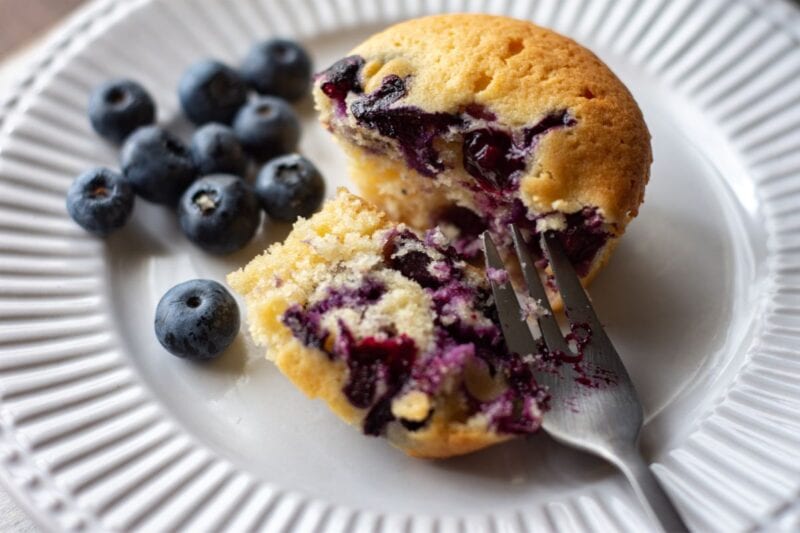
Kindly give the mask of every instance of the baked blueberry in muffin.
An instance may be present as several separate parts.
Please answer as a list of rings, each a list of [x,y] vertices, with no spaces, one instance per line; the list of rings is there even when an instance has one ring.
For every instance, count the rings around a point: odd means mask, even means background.
[[[284,243],[275,244],[241,270],[228,275],[228,283],[245,298],[250,330],[256,342],[267,348],[267,355],[305,394],[323,399],[337,415],[369,435],[383,435],[394,445],[417,457],[443,457],[466,453],[538,429],[548,395],[534,380],[535,355],[509,353],[502,338],[485,275],[461,259],[438,228],[420,234],[404,224],[391,222],[386,215],[363,200],[342,190],[309,220],[300,219]]]
[[[322,124],[334,134],[349,156],[352,176],[363,195],[394,219],[419,230],[439,225],[461,254],[478,254],[477,236],[486,228],[500,245],[510,246],[508,224],[514,222],[531,237],[547,229],[557,231],[579,275],[588,283],[605,261],[642,202],[651,162],[649,135],[640,110],[625,86],[595,55],[572,40],[528,22],[487,15],[461,14],[434,16],[403,22],[371,37],[315,78],[314,96]],[[532,252],[546,265],[536,238],[530,238]]]

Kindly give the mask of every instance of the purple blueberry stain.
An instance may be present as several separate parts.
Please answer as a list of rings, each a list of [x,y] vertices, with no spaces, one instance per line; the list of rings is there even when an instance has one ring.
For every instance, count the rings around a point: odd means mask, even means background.
[[[337,113],[343,116],[346,112],[346,98],[349,93],[361,94],[363,91],[359,77],[364,64],[364,59],[359,56],[348,56],[336,62],[328,69],[317,76],[325,80],[319,85],[323,93],[336,103]]]
[[[520,199],[516,198],[502,211],[502,215],[492,220],[491,232],[499,236],[500,243],[510,245],[509,225],[514,224],[522,230],[526,230],[531,236],[527,242],[529,250],[535,261],[538,268],[546,268],[548,262],[541,248],[537,224],[538,220],[555,215],[564,216],[565,227],[557,233],[566,254],[580,277],[587,275],[598,252],[607,242],[611,235],[604,227],[603,218],[595,207],[587,207],[573,213],[566,214],[554,211],[544,213],[531,217]],[[492,205],[488,199],[483,206]]]
[[[534,124],[520,129],[511,129],[497,122],[497,115],[484,105],[474,102],[465,106],[457,113],[427,112],[414,106],[400,105],[414,78],[387,75],[375,91],[366,94],[359,77],[366,61],[359,56],[348,56],[319,75],[321,90],[336,103],[337,116],[344,117],[348,112],[346,99],[350,92],[358,96],[349,102],[349,112],[358,124],[396,142],[408,166],[424,176],[434,178],[447,168],[437,148],[439,144],[461,142],[462,166],[473,181],[464,184],[475,194],[475,210],[453,205],[454,211],[441,213],[435,222],[454,225],[460,232],[452,245],[468,259],[480,254],[479,235],[488,228],[501,245],[511,245],[507,227],[512,222],[536,236],[536,218],[529,220],[527,208],[514,195],[531,156],[543,135],[557,129],[574,127],[579,122],[567,109],[557,109],[547,114]],[[596,208],[588,207],[566,216],[567,227],[560,235],[567,254],[581,276],[586,275],[596,255],[611,235],[603,229],[603,219]],[[531,250],[544,267],[547,263],[538,244],[538,239],[532,238]],[[364,149],[380,153],[386,150],[386,146],[372,145]]]
[[[374,92],[365,94],[359,76],[365,62],[360,56],[350,56],[341,60],[322,73],[320,88],[336,105],[338,116],[346,114],[346,98],[349,93],[364,95],[350,103],[350,110],[357,123],[397,142],[409,166],[425,176],[434,177],[446,169],[434,144],[435,140],[445,137],[449,132],[461,133],[463,137],[463,166],[481,187],[494,191],[512,190],[516,188],[516,178],[526,167],[528,158],[539,136],[555,128],[574,126],[577,122],[565,109],[550,113],[534,125],[515,132],[497,125],[474,128],[474,124],[496,122],[496,115],[483,105],[472,103],[464,107],[462,113],[427,112],[413,106],[401,106],[396,104],[407,95],[410,79],[388,74]]]
[[[563,127],[571,127],[577,125],[577,120],[569,114],[566,109],[556,113],[552,113],[546,116],[536,124],[523,130],[525,142],[525,146],[529,147],[533,145],[539,136],[552,130]]]
[[[391,232],[386,241],[383,248],[383,261],[390,268],[398,271],[406,277],[415,281],[425,288],[433,288],[441,285],[443,276],[449,274],[450,266],[446,260],[434,262],[430,255],[417,249],[405,250],[404,245],[409,242],[421,242],[409,229],[399,232]],[[438,267],[434,270],[430,267]]]
[[[600,249],[606,244],[610,235],[603,227],[603,219],[596,208],[587,207],[582,210],[566,215],[566,229],[558,234],[566,253],[580,277],[585,276],[588,272],[592,262]]]
[[[465,207],[455,205],[451,205],[443,209],[436,218],[438,224],[451,224],[459,230],[460,236],[478,238],[487,228],[486,222],[478,215],[473,211]]]
[[[465,366],[474,358],[482,360],[491,375],[501,374],[508,384],[508,391],[489,402],[481,402],[464,391],[471,415],[483,413],[489,416],[492,427],[501,432],[519,434],[537,430],[546,395],[536,383],[532,371],[519,355],[508,352],[500,331],[490,289],[482,281],[476,285],[464,275],[465,264],[453,249],[432,230],[422,238],[408,230],[393,230],[386,233],[384,249],[384,268],[395,270],[416,283],[430,296],[434,320],[433,343],[423,351],[407,334],[395,331],[359,338],[341,321],[338,326],[339,333],[333,343],[327,342],[330,333],[321,327],[324,313],[344,307],[363,310],[378,301],[387,289],[370,277],[357,287],[330,288],[322,299],[306,306],[295,305],[286,310],[282,318],[295,337],[308,346],[326,351],[331,359],[344,361],[348,369],[342,392],[354,407],[366,410],[362,430],[367,435],[382,435],[388,423],[397,422],[409,431],[422,431],[433,416],[432,412],[422,421],[397,420],[391,410],[392,401],[406,392],[417,390],[435,397],[450,383],[462,380]]]
[[[491,281],[500,285],[508,283],[509,279],[509,275],[507,269],[499,269],[491,267],[488,267],[486,271],[487,278]]]
[[[321,326],[325,314],[336,309],[349,308],[362,311],[379,301],[386,291],[384,284],[367,275],[359,285],[329,288],[321,299],[306,306],[294,305],[285,312],[281,320],[304,345],[325,351],[331,359],[345,361],[347,371],[342,392],[353,406],[365,410],[362,429],[365,434],[375,436],[384,435],[387,425],[396,422],[409,431],[423,431],[433,416],[433,411],[422,421],[397,420],[391,408],[394,399],[409,391],[420,391],[432,397],[439,395],[449,383],[459,383],[469,417],[480,414],[487,417],[490,426],[499,433],[521,435],[537,432],[551,399],[546,389],[538,384],[535,377],[536,372],[560,373],[561,368],[570,369],[570,378],[585,387],[596,388],[613,386],[617,381],[614,374],[584,361],[583,353],[592,336],[591,328],[585,324],[574,324],[566,338],[570,347],[569,352],[548,352],[541,339],[532,354],[518,354],[509,351],[505,345],[490,290],[486,282],[472,281],[463,273],[467,263],[432,229],[422,239],[408,229],[387,231],[384,245],[383,268],[391,269],[416,282],[431,298],[434,323],[432,346],[423,350],[407,335],[393,329],[359,339],[341,320],[338,326],[339,333],[332,343],[327,342],[331,334]],[[479,399],[473,396],[464,381],[465,368],[474,359],[481,360],[490,376],[501,376],[506,388],[492,399]],[[487,275],[505,278],[507,273],[499,271]],[[581,217],[592,225],[591,213]]]
[[[433,142],[449,130],[462,125],[463,121],[460,117],[445,113],[430,113],[413,106],[400,106],[394,105],[407,94],[407,80],[394,75],[388,75],[378,89],[351,103],[350,110],[357,123],[397,142],[408,165],[424,176],[433,177],[446,169]]]
[[[482,188],[491,192],[501,192],[517,190],[519,175],[526,169],[528,159],[535,146],[539,136],[557,128],[574,126],[577,122],[565,109],[547,115],[536,124],[523,130],[521,134],[496,127],[485,127],[466,132],[463,137],[463,167]]]
[[[495,121],[497,117],[494,113],[490,111],[484,106],[480,104],[476,103],[471,103],[465,107],[464,112],[467,115],[476,119],[481,119],[487,121]]]
[[[360,286],[329,289],[326,296],[322,299],[304,308],[298,304],[290,306],[283,314],[282,321],[292,332],[295,337],[307,346],[322,349],[330,333],[322,327],[321,322],[323,315],[332,310],[351,307],[363,307],[369,304],[377,302],[386,292],[385,286],[380,282],[372,278],[366,277]]]
[[[571,369],[569,379],[573,379],[578,384],[584,387],[596,389],[612,387],[617,384],[618,378],[616,372],[604,368],[585,360],[585,352],[591,341],[593,331],[588,323],[575,322],[570,324],[570,331],[564,337],[567,342],[568,351],[549,351],[543,344],[540,348],[541,362],[538,370],[558,375],[563,379],[567,379],[560,375],[560,369],[564,367]],[[565,401],[570,402],[569,397]]]
[[[483,128],[464,133],[463,150],[463,167],[476,181],[482,188],[494,192],[508,191],[516,189],[518,184],[514,178],[526,167],[527,155],[525,150],[516,146],[508,132],[487,128]]]
[[[346,361],[348,368],[348,377],[342,392],[355,407],[364,409],[373,406],[380,380],[387,390],[383,395],[393,398],[410,374],[417,350],[414,340],[403,334],[397,336],[384,338],[368,337],[357,341],[345,324],[339,323],[340,335],[335,343],[334,354]]]
[[[479,238],[482,233],[488,229],[487,223],[476,213],[470,209],[456,205],[451,205],[446,207],[434,216],[434,223],[438,226],[449,226],[454,227],[457,233],[451,240],[451,244],[458,254],[466,259],[476,258],[481,252],[481,244]]]
[[[450,377],[460,375],[468,361],[474,357],[481,358],[492,373],[502,373],[510,389],[503,395],[508,401],[500,410],[498,406],[503,400],[494,400],[488,403],[472,400],[473,412],[496,413],[497,419],[492,418],[492,424],[498,431],[510,433],[524,433],[538,430],[541,409],[546,396],[536,382],[531,368],[519,355],[508,352],[503,341],[494,306],[490,302],[490,289],[483,287],[470,285],[461,272],[454,268],[454,275],[441,281],[436,287],[426,287],[426,291],[430,294],[435,310],[436,349],[425,357],[426,365],[415,367],[411,376],[416,388],[430,394],[435,394]],[[445,256],[453,266],[458,265],[458,257],[452,248],[437,247],[436,251]],[[402,234],[404,239],[417,239],[413,234]],[[515,402],[520,405],[521,409],[508,409]],[[465,315],[464,308],[473,310]]]
[[[350,101],[350,112],[358,124],[396,142],[408,166],[424,176],[434,178],[447,168],[437,149],[437,141],[450,142],[460,138],[463,167],[474,181],[465,185],[473,189],[476,203],[475,210],[453,205],[453,210],[440,213],[437,222],[454,225],[460,233],[453,243],[454,247],[467,258],[478,256],[480,249],[478,239],[481,232],[488,228],[501,244],[510,244],[507,226],[512,222],[536,236],[536,218],[529,220],[527,208],[513,195],[519,187],[519,180],[542,136],[556,129],[574,127],[579,121],[567,110],[553,110],[531,126],[514,130],[497,123],[497,116],[485,106],[477,103],[468,104],[457,114],[427,112],[413,106],[400,105],[414,79],[390,75],[385,77],[378,88],[366,94],[359,78],[365,62],[360,56],[350,56],[341,60],[320,75],[322,91],[336,103],[339,117],[348,113],[346,98],[351,92],[359,97]],[[603,227],[603,219],[596,208],[588,207],[580,211],[566,215],[566,228],[560,235],[565,251],[581,276],[586,275],[597,253],[611,236]],[[545,267],[546,262],[536,238],[531,240],[531,251]],[[385,147],[371,146],[372,151],[383,152]]]
[[[508,389],[504,394],[492,401],[482,405],[480,411],[486,414],[492,422],[493,427],[500,432],[515,435],[529,434],[538,430],[541,424],[540,400],[536,398],[522,395],[512,389]]]

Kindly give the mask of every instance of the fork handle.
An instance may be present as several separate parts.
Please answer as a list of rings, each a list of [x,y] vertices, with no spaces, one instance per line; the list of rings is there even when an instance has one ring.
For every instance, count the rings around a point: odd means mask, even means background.
[[[689,532],[688,528],[669,497],[660,484],[658,480],[640,454],[635,448],[617,455],[611,459],[620,469],[631,484],[637,496],[651,518],[655,523],[659,523],[662,529],[667,532]]]

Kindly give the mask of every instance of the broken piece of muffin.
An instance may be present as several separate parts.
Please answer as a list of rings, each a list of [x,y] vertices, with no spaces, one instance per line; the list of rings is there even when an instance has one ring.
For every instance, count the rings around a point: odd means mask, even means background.
[[[394,219],[421,230],[438,225],[466,257],[479,253],[478,235],[487,228],[501,248],[510,246],[509,223],[516,223],[528,237],[549,229],[559,232],[566,252],[584,282],[588,282],[602,266],[642,202],[651,162],[650,136],[638,106],[624,85],[593,53],[567,38],[526,21],[479,14],[434,15],[401,23],[371,37],[315,79],[314,96],[322,124],[331,131],[349,155],[353,178],[363,195]],[[537,238],[529,238],[532,254],[546,264]]]
[[[284,243],[275,244],[243,269],[229,275],[228,283],[245,298],[250,330],[255,341],[266,348],[268,357],[307,395],[323,399],[337,415],[371,435],[382,435],[409,454],[421,457],[444,457],[467,453],[538,429],[548,396],[533,379],[533,355],[509,353],[503,341],[485,275],[463,261],[438,228],[422,234],[395,222],[363,200],[342,190],[312,218],[298,221]]]

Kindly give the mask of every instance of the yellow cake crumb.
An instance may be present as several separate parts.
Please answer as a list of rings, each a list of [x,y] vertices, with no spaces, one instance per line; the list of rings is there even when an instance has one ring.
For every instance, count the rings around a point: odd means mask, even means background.
[[[342,393],[348,368],[340,361],[332,360],[324,351],[304,345],[281,320],[289,306],[317,301],[326,286],[346,286],[369,274],[390,288],[382,298],[362,315],[348,308],[339,309],[325,316],[324,326],[338,335],[339,319],[358,336],[380,335],[381,328],[390,323],[411,337],[423,351],[432,343],[432,307],[429,295],[418,285],[394,271],[380,267],[386,232],[399,228],[381,212],[365,201],[341,189],[319,212],[308,219],[300,219],[284,242],[273,245],[243,268],[228,275],[227,280],[230,286],[244,297],[250,333],[257,344],[266,349],[266,354],[293,383],[309,397],[322,399],[343,420],[357,426],[363,423],[367,410],[354,407]],[[466,453],[509,439],[512,435],[496,433],[481,415],[465,418],[462,401],[449,397],[431,398],[418,390],[394,400],[391,407],[396,416],[420,423],[436,408],[424,429],[409,432],[399,423],[390,424],[385,435],[391,443],[411,455],[421,457],[444,457]]]

